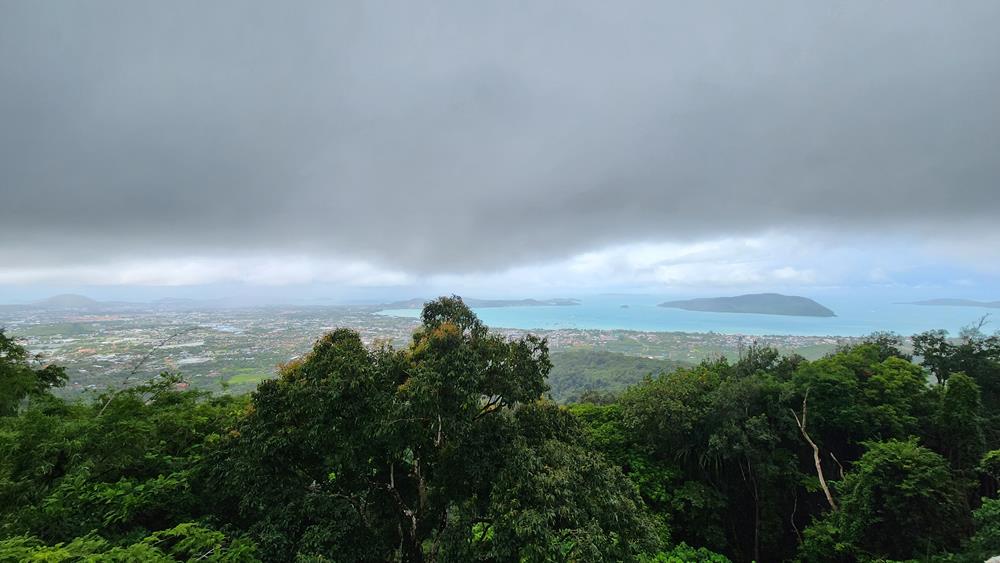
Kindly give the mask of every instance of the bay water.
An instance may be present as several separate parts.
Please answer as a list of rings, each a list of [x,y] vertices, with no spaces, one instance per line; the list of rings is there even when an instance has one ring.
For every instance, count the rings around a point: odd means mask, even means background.
[[[864,336],[876,331],[891,331],[906,336],[933,329],[944,329],[955,335],[962,327],[976,323],[985,315],[989,315],[983,331],[990,332],[1000,327],[1000,309],[977,307],[928,306],[896,303],[885,297],[831,296],[816,300],[835,311],[837,317],[806,317],[775,315],[701,312],[659,307],[659,303],[678,297],[634,294],[581,296],[579,306],[523,306],[474,308],[475,312],[488,326],[538,330],[571,329],[628,330],[651,332],[715,332],[724,334],[830,336]],[[419,309],[387,309],[379,312],[384,315],[407,317],[419,317]]]

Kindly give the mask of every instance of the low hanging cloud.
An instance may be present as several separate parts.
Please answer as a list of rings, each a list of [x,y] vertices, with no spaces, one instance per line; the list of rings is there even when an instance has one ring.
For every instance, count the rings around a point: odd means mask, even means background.
[[[315,258],[307,256],[256,256],[218,257],[188,256],[181,258],[137,259],[102,262],[95,264],[76,264],[8,269],[0,268],[0,285],[59,284],[151,286],[191,286],[221,283],[243,283],[259,286],[283,286],[299,284],[321,283],[357,287],[404,286],[414,283],[414,278],[402,272],[376,268],[365,262]]]
[[[612,291],[641,292],[725,290],[733,291],[828,290],[863,287],[890,289],[922,288],[936,291],[989,292],[995,285],[996,269],[963,267],[960,259],[951,266],[942,267],[939,254],[918,249],[903,237],[880,237],[877,246],[864,239],[829,241],[773,233],[752,237],[733,237],[686,243],[627,243],[576,254],[567,258],[514,266],[501,271],[421,274],[377,267],[364,260],[348,260],[312,255],[274,255],[186,256],[179,258],[131,258],[88,264],[65,264],[0,270],[0,287],[36,288],[35,294],[45,295],[44,288],[145,286],[172,294],[178,286],[202,287],[227,283],[229,288],[273,288],[273,296],[327,295],[332,289],[370,290],[384,295],[386,291],[403,296],[441,294],[458,291],[471,295],[517,296],[522,295],[566,295]]]
[[[668,241],[688,245],[773,232],[809,234],[819,239],[887,233],[926,245],[997,237],[1000,181],[1000,4],[991,1],[794,3],[542,2],[511,4],[340,2],[96,2],[81,3],[7,2],[0,7],[0,267],[14,280],[18,271],[202,257],[281,256],[353,264],[362,280],[482,272],[571,259],[625,244]],[[816,271],[793,264],[777,264],[765,275],[807,282]],[[663,264],[652,269],[666,282],[688,278],[692,266]],[[234,260],[217,266],[250,280],[254,274]]]

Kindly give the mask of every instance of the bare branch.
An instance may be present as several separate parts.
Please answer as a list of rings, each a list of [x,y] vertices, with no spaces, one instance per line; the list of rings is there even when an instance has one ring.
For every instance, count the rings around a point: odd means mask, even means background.
[[[130,379],[137,374],[141,368],[152,356],[156,351],[162,348],[181,335],[191,332],[200,328],[202,328],[198,326],[186,328],[171,334],[150,348],[132,367],[120,384],[120,388],[112,392],[108,399],[102,407],[97,416],[101,417],[116,396],[127,388]]]
[[[439,413],[437,417],[438,427],[437,434],[434,443],[435,447],[439,447],[442,442],[442,419]]]
[[[503,398],[500,394],[495,396],[490,397],[485,405],[481,409],[479,413],[475,416],[473,420],[477,420],[482,417],[494,411],[503,406]]]
[[[807,442],[813,449],[813,456],[819,482],[829,504],[833,510],[837,510],[837,505],[833,498],[823,472],[819,447],[811,438],[807,432],[806,428],[807,412],[807,404],[809,389],[808,387],[804,394],[802,405],[801,420],[794,410],[791,410],[802,435]]]
[[[790,517],[790,522],[793,529],[800,543],[802,540],[802,536],[797,526],[795,521],[795,517],[797,510],[797,489],[793,489],[793,504],[792,511]]]
[[[843,466],[833,452],[831,450],[830,455],[831,457],[835,462],[838,466],[839,470],[839,475],[842,480],[844,479],[844,470]]]

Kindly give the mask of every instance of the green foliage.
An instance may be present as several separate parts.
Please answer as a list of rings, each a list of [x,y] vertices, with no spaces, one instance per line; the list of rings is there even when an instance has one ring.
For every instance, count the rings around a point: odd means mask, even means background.
[[[946,331],[929,331],[913,337],[915,353],[919,356],[922,363],[936,378],[940,385],[945,382],[954,374],[961,373],[969,377],[978,387],[982,404],[982,432],[986,448],[993,449],[1000,448],[1000,333],[986,335],[982,333],[981,329],[985,322],[985,317],[978,325],[965,328],[957,339],[949,339]]]
[[[67,404],[50,397],[37,400],[20,416],[0,419],[0,535],[34,535],[47,542],[66,542],[98,528],[109,541],[116,541],[152,530],[163,529],[197,518],[211,508],[201,504],[199,475],[204,448],[218,439],[218,432],[233,420],[240,408],[238,399],[222,398],[210,399],[200,393],[175,391],[172,378],[165,378],[121,392],[102,410],[103,400],[90,404]]]
[[[984,423],[979,388],[972,378],[960,372],[951,375],[946,382],[932,391],[936,401],[935,407],[928,419],[929,427],[929,443],[946,457],[954,469],[961,471],[971,477],[985,450],[985,442],[983,429]]]
[[[975,533],[969,543],[967,550],[969,557],[978,560],[985,560],[1000,555],[1000,499],[983,499],[981,506],[972,513],[975,527]]]
[[[986,453],[983,457],[979,465],[979,470],[995,480],[1000,481],[1000,450],[993,450]]]
[[[26,398],[37,397],[46,393],[50,388],[64,385],[67,377],[63,368],[51,365],[36,367],[32,365],[40,362],[40,356],[31,356],[26,349],[14,339],[6,335],[4,330],[0,327],[0,417],[15,415]]]
[[[946,331],[929,331],[913,337],[914,349],[915,354],[921,357],[921,361],[937,379],[939,383],[944,383],[952,374],[961,372],[972,378],[981,389],[984,406],[994,411],[1000,408],[1000,334],[986,335],[981,332],[982,322],[979,326],[966,327],[957,340],[949,339]]]
[[[96,534],[90,534],[76,538],[68,542],[46,545],[38,539],[30,536],[18,536],[0,540],[0,561],[74,562],[79,561],[121,562],[148,561],[152,562],[203,561],[214,563],[249,563],[258,561],[253,544],[245,540],[228,540],[223,533],[192,523],[182,523],[170,529],[155,532],[137,542],[126,545],[115,545]]]
[[[912,361],[912,355],[902,352],[904,341],[903,337],[893,332],[880,331],[871,334],[863,339],[866,344],[873,345],[878,352],[877,356],[880,362],[892,357],[896,357],[908,361]]]
[[[919,366],[908,362],[895,336],[877,335],[860,345],[847,347],[814,362],[782,357],[772,350],[752,348],[737,362],[717,361],[652,378],[626,391],[616,403],[574,405],[569,408],[586,426],[590,443],[620,465],[654,512],[665,518],[675,539],[714,549],[738,560],[778,560],[793,557],[800,536],[807,536],[809,546],[823,546],[809,556],[833,558],[841,552],[846,560],[864,555],[862,545],[846,533],[842,522],[823,512],[829,508],[822,497],[813,455],[795,422],[808,389],[808,433],[819,445],[821,467],[849,512],[859,505],[840,481],[841,475],[859,484],[859,462],[868,442],[902,440],[919,434],[951,463],[937,464],[938,476],[948,483],[947,502],[934,496],[940,489],[927,489],[936,510],[949,512],[948,524],[939,526],[951,533],[952,544],[940,537],[931,540],[931,548],[953,547],[970,533],[965,487],[981,451],[982,405],[978,402],[975,382],[958,374],[952,384],[930,389]],[[900,493],[914,505],[920,505],[916,489],[928,484],[917,475],[909,477],[901,490],[891,490],[900,474],[885,475],[886,488],[876,494]],[[929,544],[908,530],[912,522],[898,527],[897,538],[924,554]]]
[[[937,453],[918,445],[916,440],[867,443],[867,450],[836,488],[840,496],[840,510],[827,515],[807,530],[799,553],[804,561],[832,561],[862,558],[904,560],[956,547],[969,530],[969,515],[965,500],[965,492],[957,483],[945,459]]]
[[[936,378],[939,383],[943,383],[948,377],[952,369],[954,351],[953,347],[948,341],[948,332],[943,330],[935,330],[926,332],[913,336],[914,353],[922,358],[922,362]]]
[[[489,332],[458,298],[443,298],[424,307],[423,324],[407,350],[366,349],[355,332],[340,329],[323,337],[306,357],[283,368],[278,379],[261,383],[248,410],[225,440],[214,462],[213,482],[231,525],[248,528],[268,560],[288,560],[303,556],[350,560],[464,560],[493,557],[543,560],[557,552],[569,557],[628,558],[655,544],[652,522],[635,492],[602,458],[583,448],[584,436],[575,418],[551,405],[535,405],[546,389],[545,378],[551,366],[545,341],[529,336],[511,341]]]
[[[624,468],[650,506],[665,516],[676,538],[697,545],[725,549],[748,559],[781,558],[784,554],[787,515],[795,498],[788,489],[800,481],[794,450],[787,446],[795,443],[795,426],[782,407],[783,383],[770,372],[786,377],[798,360],[788,363],[770,350],[752,349],[739,363],[710,362],[691,369],[683,369],[650,380],[624,394],[621,400],[621,423],[627,448],[615,447],[606,450]]]
[[[553,352],[551,359],[553,366],[548,378],[551,396],[556,402],[567,403],[612,399],[614,394],[619,393],[629,386],[640,382],[647,376],[653,376],[672,371],[680,367],[689,366],[685,363],[671,360],[661,360],[597,350],[581,349],[572,349]]]
[[[792,386],[796,394],[796,403],[800,402],[805,390],[809,390],[809,419],[810,433],[817,443],[841,459],[853,459],[860,455],[864,441],[896,438],[903,439],[919,431],[918,417],[926,409],[926,385],[920,368],[894,355],[886,357],[883,350],[876,344],[862,344],[799,367],[792,378]]]
[[[640,553],[657,547],[655,523],[645,516],[642,503],[629,483],[619,471],[585,448],[556,440],[548,440],[536,445],[521,444],[498,476],[492,495],[493,539],[489,555],[497,560],[542,561],[565,560],[575,561],[632,560]]]
[[[512,340],[490,332],[457,296],[428,303],[411,344],[404,349],[365,346],[353,330],[336,330],[318,339],[310,353],[281,367],[277,378],[262,382],[250,397],[215,397],[183,390],[179,376],[167,373],[145,383],[104,393],[89,403],[68,403],[47,392],[65,378],[57,367],[43,367],[12,339],[0,335],[0,561],[594,561],[866,561],[913,558],[948,563],[984,560],[999,545],[1000,419],[994,393],[1000,376],[994,339],[971,329],[955,341],[938,332],[916,337],[919,359],[941,382],[929,385],[923,369],[900,351],[899,337],[881,334],[812,362],[752,345],[735,361],[719,359],[670,371],[652,360],[579,351],[550,358],[546,341],[530,336]],[[551,383],[553,396],[581,399],[565,407],[545,399]],[[821,475],[831,490],[831,503],[821,489]]]
[[[660,552],[651,556],[643,556],[640,560],[641,563],[730,563],[730,559],[720,554],[716,553],[704,548],[696,548],[689,546],[682,542],[668,552]]]

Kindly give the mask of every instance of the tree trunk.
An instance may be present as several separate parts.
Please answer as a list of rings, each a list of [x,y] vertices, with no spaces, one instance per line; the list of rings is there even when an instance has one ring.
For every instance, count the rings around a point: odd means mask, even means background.
[[[792,413],[800,429],[800,431],[807,443],[812,447],[814,462],[819,482],[829,504],[833,510],[837,510],[837,506],[833,498],[829,488],[822,468],[820,452],[818,445],[812,440],[806,430],[807,402],[809,390],[807,387],[803,399],[801,420],[793,409]]]
[[[424,556],[420,540],[411,533],[405,533],[404,537],[402,558],[405,563],[422,563],[424,560]]]

